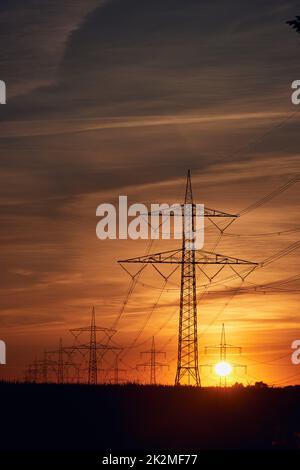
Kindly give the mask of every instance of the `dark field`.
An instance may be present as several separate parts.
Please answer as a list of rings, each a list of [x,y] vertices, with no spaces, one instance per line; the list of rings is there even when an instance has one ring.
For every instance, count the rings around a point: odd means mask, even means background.
[[[70,451],[129,449],[141,450],[162,449],[168,450],[191,449],[199,450],[210,449],[300,449],[300,387],[290,387],[282,389],[255,389],[254,387],[242,389],[198,389],[186,387],[177,388],[171,387],[127,385],[121,386],[102,386],[35,384],[18,384],[0,383],[1,409],[1,450]]]

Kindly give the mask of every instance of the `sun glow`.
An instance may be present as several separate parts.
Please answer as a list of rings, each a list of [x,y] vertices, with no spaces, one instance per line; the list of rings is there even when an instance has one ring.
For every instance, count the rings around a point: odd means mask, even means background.
[[[232,370],[232,366],[228,363],[224,361],[221,361],[215,365],[215,372],[218,376],[223,377],[225,377],[231,374]]]

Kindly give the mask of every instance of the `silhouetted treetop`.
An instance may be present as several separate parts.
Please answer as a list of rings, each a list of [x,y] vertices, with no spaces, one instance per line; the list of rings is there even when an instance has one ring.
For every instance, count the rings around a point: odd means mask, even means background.
[[[297,17],[293,20],[286,21],[286,24],[290,25],[292,28],[296,29],[297,32],[300,33],[300,16],[295,16]]]

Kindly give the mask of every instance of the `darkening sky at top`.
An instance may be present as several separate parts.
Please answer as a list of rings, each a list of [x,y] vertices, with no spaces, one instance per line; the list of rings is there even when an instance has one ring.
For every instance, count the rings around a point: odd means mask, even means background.
[[[199,201],[222,210],[237,211],[291,178],[300,169],[299,148],[299,119],[290,100],[292,80],[300,79],[299,62],[299,36],[284,23],[300,12],[297,1],[98,0],[64,1],[10,0],[0,4],[0,79],[7,81],[8,104],[0,107],[0,224],[1,264],[0,335],[9,345],[11,357],[5,373],[10,376],[19,374],[24,363],[63,336],[69,327],[89,320],[89,306],[96,303],[102,323],[108,325],[119,310],[128,282],[116,264],[116,259],[145,252],[146,244],[126,242],[100,242],[95,239],[95,210],[98,204],[115,200],[119,194],[128,194],[132,201],[176,201],[182,197],[184,176],[188,167],[192,168],[195,192]],[[264,350],[270,357],[288,351],[299,330],[295,315],[298,303],[297,295],[284,294],[280,296],[243,296],[226,309],[201,340],[205,344],[216,341],[220,321],[227,321],[234,341],[244,344],[255,358],[262,359]],[[293,228],[298,224],[300,206],[299,187],[295,186],[280,198],[238,223],[232,232],[256,233]],[[296,240],[296,233],[286,238],[225,240],[219,249],[235,256],[260,260]],[[127,344],[141,325],[153,301],[153,293],[140,289],[120,327],[120,341]],[[270,281],[296,274],[299,258],[296,252],[266,273],[258,275],[252,282]],[[149,337],[177,299],[165,298],[159,314],[148,324],[143,340]],[[270,368],[254,371],[270,381],[280,380],[294,371]],[[209,303],[201,324],[209,324],[223,304]],[[176,332],[176,317],[161,334],[163,342]],[[170,342],[171,354],[176,354],[176,339]],[[275,333],[270,335],[269,321]]]

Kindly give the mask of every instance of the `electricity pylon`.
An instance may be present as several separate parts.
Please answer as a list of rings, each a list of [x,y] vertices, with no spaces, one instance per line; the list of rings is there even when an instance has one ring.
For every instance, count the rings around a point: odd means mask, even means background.
[[[113,335],[116,333],[116,330],[108,328],[100,327],[96,326],[95,309],[93,306],[91,322],[89,326],[80,328],[76,328],[69,330],[75,339],[75,344],[67,349],[72,352],[78,351],[84,357],[88,352],[88,384],[96,385],[98,382],[98,362],[97,351],[102,351],[101,360],[105,353],[109,350],[114,352],[120,350],[120,348],[109,344]],[[85,332],[85,333],[89,334],[89,343],[84,343],[80,342],[80,335]],[[97,343],[97,332],[102,332],[106,337],[104,343]]]
[[[116,355],[113,368],[107,370],[107,372],[113,372],[113,383],[117,385],[124,382],[126,379],[125,380],[120,377],[121,374],[126,374],[127,370],[128,369],[120,368],[119,365],[119,354],[116,354]]]
[[[65,371],[65,375],[64,373],[66,383],[75,383],[79,384],[80,382],[81,365],[77,363],[76,363],[69,359],[65,363],[64,361]],[[73,375],[70,376],[70,372],[69,371],[70,369],[74,371]]]
[[[25,381],[47,383],[49,383],[49,371],[55,371],[57,378],[57,383],[63,383],[64,379],[64,367],[68,364],[63,362],[62,353],[63,350],[61,341],[60,339],[59,349],[54,351],[44,351],[44,355],[43,359],[39,359],[35,358],[34,362],[29,365],[25,372]],[[56,354],[59,356],[59,360],[53,360],[47,356],[54,354]]]
[[[40,371],[37,358],[35,358],[34,362],[30,364],[29,365],[25,371],[25,382],[36,383],[37,383],[39,379]]]
[[[92,312],[92,317],[90,333],[90,344],[88,374],[89,380],[89,384],[97,384],[97,341],[96,330],[95,311],[94,306]]]
[[[48,365],[47,351],[44,351],[44,358],[42,362],[41,360],[42,374],[43,382],[46,383],[48,382],[48,369],[49,363]]]
[[[60,384],[67,383],[69,380],[69,368],[74,368],[76,372],[77,378],[77,383],[81,382],[80,381],[80,364],[76,364],[72,359],[73,348],[63,346],[61,337],[59,341],[59,346],[57,350],[49,351],[47,353],[47,359],[46,361],[47,367],[51,366],[51,368],[55,370],[57,379],[57,383]],[[55,361],[48,358],[48,355],[52,355],[55,354],[57,358]]]
[[[156,385],[156,370],[159,366],[161,368],[165,367],[169,367],[167,365],[156,361],[156,357],[159,355],[164,355],[165,358],[167,354],[163,351],[157,351],[155,347],[155,340],[153,335],[152,339],[151,348],[150,350],[141,352],[141,356],[145,355],[149,355],[150,356],[149,361],[137,365],[137,368],[142,367],[146,368],[150,367],[150,384],[155,385]]]
[[[62,339],[61,337],[59,342],[58,359],[58,382],[59,384],[63,384],[64,382],[64,365],[63,352]]]
[[[160,263],[181,265],[180,309],[179,314],[178,353],[175,385],[180,385],[187,379],[188,385],[192,382],[197,386],[201,386],[198,358],[197,317],[196,280],[195,265],[221,265],[214,277],[228,264],[237,276],[237,273],[233,266],[242,265],[253,267],[248,270],[247,275],[256,267],[257,263],[201,250],[191,249],[186,249],[187,242],[191,242],[193,233],[195,229],[195,220],[197,208],[193,201],[193,197],[190,170],[189,169],[187,176],[184,205],[182,231],[182,248],[119,261],[120,264],[125,263],[160,264]],[[237,216],[212,209],[204,208],[204,216],[210,220],[214,218],[229,218],[233,219],[223,229],[223,232]],[[213,221],[212,223],[217,226]]]
[[[225,326],[223,322],[222,327],[220,345],[210,346],[205,346],[205,355],[210,351],[214,351],[215,350],[219,351],[219,358],[220,362],[225,362],[226,364],[227,358],[227,353],[228,351],[233,353],[236,352],[240,355],[243,349],[239,346],[234,346],[230,344],[226,343]],[[223,387],[227,387],[227,376],[219,376],[219,386]],[[230,361],[230,366],[234,369],[239,368],[243,368],[247,372],[247,366],[240,364],[235,364]],[[215,364],[208,364],[203,367],[208,366],[212,368]]]
[[[53,369],[57,366],[57,362],[52,360],[48,357],[49,352],[45,351],[44,352],[44,358],[41,360],[36,361],[37,364],[41,371],[40,376],[41,374],[41,379],[43,383],[48,383],[49,381],[49,369]]]

